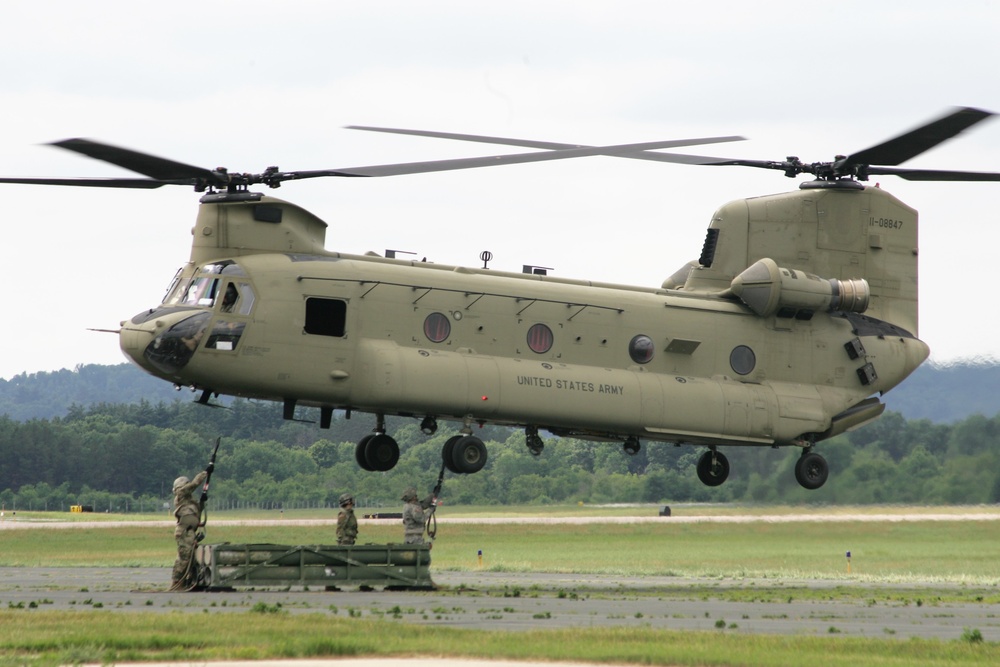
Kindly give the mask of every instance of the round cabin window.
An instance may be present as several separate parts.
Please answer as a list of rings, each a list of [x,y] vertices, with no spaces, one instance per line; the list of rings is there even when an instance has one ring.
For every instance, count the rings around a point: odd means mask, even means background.
[[[554,334],[548,326],[539,323],[534,325],[528,330],[527,337],[527,342],[530,349],[536,353],[541,354],[548,352],[552,347],[554,340]]]
[[[443,313],[435,312],[428,315],[425,320],[423,327],[425,336],[432,342],[436,343],[440,343],[444,341],[449,337],[451,328],[450,321]]]
[[[751,348],[745,345],[741,345],[734,348],[731,353],[730,358],[731,368],[737,373],[741,375],[746,375],[750,373],[754,370],[756,362],[755,354]]]
[[[629,342],[629,355],[634,362],[640,364],[646,364],[653,358],[655,347],[651,338],[646,335],[637,335]]]

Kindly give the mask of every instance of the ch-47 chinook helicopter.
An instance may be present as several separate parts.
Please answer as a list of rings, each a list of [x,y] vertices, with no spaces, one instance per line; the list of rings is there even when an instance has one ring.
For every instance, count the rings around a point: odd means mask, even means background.
[[[167,381],[201,391],[199,403],[221,394],[283,402],[285,419],[293,419],[297,405],[319,408],[321,427],[329,427],[334,409],[374,414],[375,430],[356,445],[356,460],[365,470],[390,470],[399,459],[399,446],[385,430],[385,415],[415,416],[425,434],[434,434],[439,419],[461,421],[461,432],[444,443],[444,466],[456,473],[476,473],[486,463],[487,450],[471,426],[491,423],[523,427],[530,452],[542,452],[541,432],[621,443],[627,453],[638,453],[641,440],[705,446],[696,470],[702,482],[713,487],[728,478],[729,463],[719,446],[801,447],[794,474],[801,485],[812,490],[825,483],[829,469],[815,444],[877,418],[886,407],[877,397],[900,383],[928,357],[928,346],[917,338],[917,212],[884,190],[863,185],[870,175],[896,175],[909,180],[997,181],[1000,174],[901,168],[897,166],[993,114],[962,107],[892,140],[829,162],[761,161],[662,153],[660,149],[737,140],[727,137],[597,147],[386,128],[355,128],[529,147],[543,151],[491,157],[313,171],[280,171],[274,166],[257,175],[205,169],[85,139],[70,139],[53,145],[129,169],[147,178],[2,178],[0,182],[126,188],[187,185],[202,193],[189,262],[178,271],[162,303],[121,323],[119,344],[126,355],[146,371]],[[637,287],[325,250],[325,222],[292,203],[249,191],[256,184],[278,187],[283,181],[328,176],[383,176],[587,156],[604,155],[688,164],[752,166],[815,176],[793,192],[733,201],[714,212],[700,256],[655,287]]]

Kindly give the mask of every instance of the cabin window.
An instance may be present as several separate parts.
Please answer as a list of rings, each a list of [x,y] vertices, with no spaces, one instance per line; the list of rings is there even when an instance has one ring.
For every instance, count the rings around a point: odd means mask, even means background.
[[[312,297],[306,299],[305,332],[309,334],[341,337],[345,336],[346,320],[346,302],[342,300]]]
[[[423,326],[424,334],[431,342],[440,343],[446,340],[450,334],[450,322],[445,314],[437,312],[433,312],[426,317]]]
[[[750,373],[754,370],[756,362],[755,354],[751,348],[745,345],[741,345],[734,348],[731,353],[730,358],[731,368],[737,373],[741,375],[746,375]]]
[[[529,328],[527,335],[527,343],[530,349],[536,353],[541,354],[548,352],[552,347],[554,340],[554,336],[552,330],[546,325],[539,323]]]
[[[628,349],[630,357],[635,363],[642,364],[648,363],[654,357],[655,346],[651,338],[646,335],[637,335],[630,341]]]

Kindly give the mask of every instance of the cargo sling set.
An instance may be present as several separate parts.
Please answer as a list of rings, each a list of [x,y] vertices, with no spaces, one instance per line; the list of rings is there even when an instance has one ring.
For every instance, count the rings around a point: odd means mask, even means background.
[[[198,558],[202,567],[202,587],[211,590],[224,590],[239,587],[279,587],[300,586],[306,588],[335,589],[342,586],[379,587],[390,589],[433,589],[434,584],[430,576],[430,544],[414,544],[316,545],[294,546],[267,544],[223,544],[200,545]]]

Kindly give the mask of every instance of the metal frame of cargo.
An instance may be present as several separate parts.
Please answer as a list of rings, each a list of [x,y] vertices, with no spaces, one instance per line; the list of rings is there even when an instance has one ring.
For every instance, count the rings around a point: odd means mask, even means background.
[[[426,590],[436,588],[430,576],[430,544],[389,544],[292,546],[269,544],[238,544],[222,543],[199,546],[199,560],[203,568],[203,584],[208,589],[221,590],[239,587],[313,587],[332,589],[342,586],[375,587]]]

